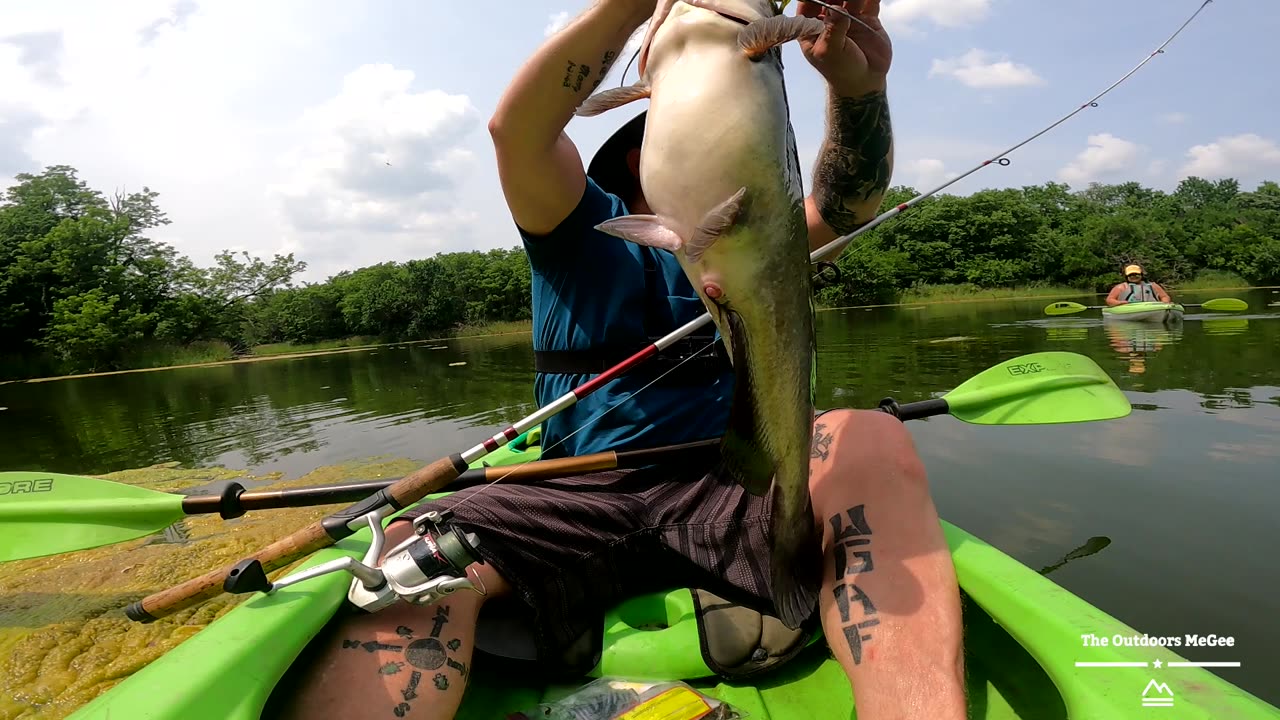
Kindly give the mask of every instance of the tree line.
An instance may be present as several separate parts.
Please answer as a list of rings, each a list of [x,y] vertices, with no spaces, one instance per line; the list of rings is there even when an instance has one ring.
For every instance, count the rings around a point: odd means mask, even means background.
[[[964,284],[985,288],[1053,284],[1102,293],[1121,280],[1121,268],[1132,261],[1142,265],[1149,278],[1174,287],[1205,270],[1229,271],[1253,285],[1280,284],[1280,184],[1265,180],[1253,192],[1243,192],[1235,178],[1212,181],[1189,176],[1171,194],[1136,183],[1097,184],[1073,193],[1066,184],[1051,183],[1013,189],[983,190],[968,196],[938,195],[925,200],[851,243],[836,263],[840,280],[818,291],[820,305],[890,302],[901,292],[915,287]],[[889,208],[908,201],[918,193],[909,187],[894,187],[887,193],[882,207]]]
[[[320,283],[294,283],[307,264],[286,253],[266,260],[244,253],[220,252],[211,267],[198,267],[170,246],[146,237],[150,230],[170,223],[151,189],[108,196],[87,186],[70,166],[57,165],[37,174],[19,174],[0,200],[0,376],[5,379],[175,363],[175,349],[206,348],[211,359],[250,352],[254,346],[271,343],[307,344],[361,335],[393,342],[437,337],[461,326],[530,319],[530,269],[523,248],[448,253],[404,262],[389,262],[339,273]],[[837,261],[838,278],[818,289],[818,304],[828,306],[891,301],[904,291],[921,286],[964,284],[988,288],[1050,283],[1102,292],[1117,281],[1124,263],[1140,262],[1153,278],[1173,286],[1203,270],[1231,271],[1253,284],[1280,284],[1280,184],[1264,181],[1253,192],[1242,192],[1237,181],[1187,178],[1171,194],[1130,183],[1091,186],[1078,192],[1058,183],[929,198],[855,241]],[[913,188],[898,186],[888,192],[883,207],[892,207],[917,195]]]

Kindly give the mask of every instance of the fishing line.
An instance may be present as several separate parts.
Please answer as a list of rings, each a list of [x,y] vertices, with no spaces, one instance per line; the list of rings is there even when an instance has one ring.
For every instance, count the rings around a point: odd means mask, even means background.
[[[1085,109],[1098,106],[1097,101],[1123,83],[1156,56],[1164,53],[1165,49],[1213,0],[1204,0],[1198,9],[1167,39],[1136,66],[1097,95],[1045,128],[979,164],[964,173],[881,214],[853,232],[838,238],[810,254],[810,263],[816,263],[845,247],[855,238],[859,236],[990,164],[1008,166],[1011,162],[1006,156],[1050,131]],[[556,447],[652,385],[713,345],[714,341],[663,373],[622,402],[607,409],[597,417],[593,418],[551,447]],[[658,343],[673,342],[686,336],[702,323],[694,321],[660,339]],[[454,507],[460,507],[480,492],[505,478],[505,474],[466,498]],[[814,0],[818,4],[848,15],[843,9],[833,7],[820,0]],[[698,320],[710,317],[705,313]]]
[[[1085,109],[1098,107],[1098,100],[1121,84],[1158,55],[1164,54],[1165,48],[1214,0],[1204,0],[1197,10],[1166,40],[1131,70],[1098,94],[1058,120],[1008,149],[986,160],[962,174],[935,188],[919,195],[883,213],[848,235],[836,239],[811,254],[811,262],[815,262],[841,250],[856,237],[874,228],[880,224],[992,163],[1007,167],[1011,162],[1006,156],[1055,128]]]
[[[678,369],[685,363],[697,357],[715,345],[718,340],[713,340],[706,345],[658,376],[622,401],[608,408],[597,416],[590,419],[560,440],[545,448],[543,452],[558,447],[596,421],[630,401],[654,384]],[[513,468],[500,477],[479,487],[475,492],[470,494],[449,509],[454,512],[478,495],[507,477],[517,469]]]

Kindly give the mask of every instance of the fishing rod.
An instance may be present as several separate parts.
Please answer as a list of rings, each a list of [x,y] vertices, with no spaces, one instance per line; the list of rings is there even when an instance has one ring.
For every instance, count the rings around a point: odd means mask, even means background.
[[[132,603],[126,609],[126,615],[134,621],[149,622],[220,594],[224,581],[230,581],[245,563],[256,561],[261,571],[270,572],[353,535],[361,529],[417,502],[430,493],[438,491],[467,470],[469,465],[495,451],[508,442],[568,408],[712,321],[710,313],[704,313],[548,404],[467,450],[437,460],[360,502],[333,514],[275,542],[234,566],[215,570]],[[1046,128],[961,175],[882,214],[850,234],[837,238],[810,254],[811,262],[816,262],[847,246],[853,239],[982,168],[993,163],[1006,166],[1011,162],[1004,156],[1034,140],[1084,109],[1097,106],[1097,100],[1125,81],[1169,45],[1212,0],[1206,0],[1181,27],[1136,67],[1092,99]]]
[[[989,158],[960,175],[883,213],[848,235],[836,239],[811,254],[811,262],[816,262],[845,247],[854,239],[913,206],[983,168],[994,163],[1007,167],[1011,162],[1006,156],[1054,129],[1085,109],[1098,107],[1097,101],[1124,82],[1154,58],[1164,53],[1165,49],[1213,0],[1204,0],[1199,7],[1172,35],[1127,73],[1092,98],[1046,127],[1004,151]]]

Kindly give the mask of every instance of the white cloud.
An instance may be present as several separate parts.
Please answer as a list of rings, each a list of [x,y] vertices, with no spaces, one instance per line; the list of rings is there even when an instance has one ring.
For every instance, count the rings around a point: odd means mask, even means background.
[[[938,26],[948,28],[974,24],[985,19],[990,11],[991,0],[888,0],[882,8],[880,16],[886,27],[892,34],[896,29],[892,25],[899,25],[906,29],[913,28],[916,23],[928,21]]]
[[[929,74],[930,78],[936,75],[950,76],[970,88],[989,88],[1039,85],[1045,82],[1030,67],[1012,62],[1005,57],[996,58],[993,53],[974,48],[959,57],[944,59],[934,59]]]
[[[188,18],[198,10],[198,6],[194,0],[178,0],[167,15],[156,19],[143,28],[138,34],[143,45],[148,45],[152,43],[168,28],[181,29],[185,27]]]
[[[42,83],[57,85],[62,83],[60,71],[63,47],[62,33],[55,31],[42,31],[21,33],[0,37],[0,44],[8,44],[18,50],[17,62],[28,69],[33,79]]]
[[[381,64],[365,65],[346,75],[339,94],[305,111],[296,126],[297,142],[279,159],[282,167],[291,168],[286,180],[270,188],[283,214],[288,241],[321,275],[338,270],[358,246],[377,247],[379,260],[430,256],[463,231],[475,216],[456,210],[458,181],[473,165],[472,153],[459,147],[462,140],[481,123],[481,114],[466,95],[450,94],[437,89],[414,91],[414,72]]]
[[[1088,148],[1081,152],[1075,159],[1060,170],[1058,176],[1061,181],[1071,185],[1083,185],[1092,181],[1099,181],[1127,172],[1133,172],[1142,149],[1137,144],[1114,136],[1108,133],[1102,133],[1088,136]]]
[[[917,191],[924,192],[932,189],[957,176],[958,173],[947,171],[944,163],[941,159],[927,157],[905,163],[903,169],[908,176],[908,180]]]
[[[1195,176],[1210,179],[1233,177],[1241,180],[1243,184],[1251,180],[1260,179],[1265,175],[1280,172],[1280,147],[1276,141],[1251,133],[1222,137],[1211,143],[1194,146],[1186,152],[1190,160],[1181,168],[1180,177]]]
[[[1187,113],[1175,111],[1162,114],[1160,117],[1160,121],[1170,124],[1183,124],[1189,119],[1189,115]]]
[[[571,19],[571,14],[567,11],[561,11],[551,15],[547,25],[544,29],[544,36],[548,37],[557,33],[566,27]]]

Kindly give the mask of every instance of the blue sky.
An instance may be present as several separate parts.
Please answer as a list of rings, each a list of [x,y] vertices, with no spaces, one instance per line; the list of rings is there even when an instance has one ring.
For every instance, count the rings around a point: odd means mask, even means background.
[[[98,190],[154,188],[173,223],[155,234],[202,264],[223,247],[266,255],[289,250],[311,265],[303,280],[320,280],[342,269],[457,250],[513,246],[518,243],[498,187],[485,123],[511,74],[558,24],[587,7],[587,0],[540,0],[467,6],[382,0],[362,3],[224,0],[147,0],[106,4],[77,0],[0,4],[0,183],[53,163],[71,164]],[[1198,8],[1200,0],[1080,0],[1071,3],[1018,0],[886,0],[882,15],[896,47],[889,91],[898,154],[893,183],[930,188],[1031,134],[1096,94],[1140,61]],[[1275,0],[1214,0],[1171,46],[1101,102],[1014,154],[1009,167],[988,167],[950,187],[947,193],[1063,180],[1075,188],[1130,179],[1168,190],[1188,174],[1237,177],[1248,190],[1262,179],[1280,179],[1280,90],[1273,49],[1280,32]],[[794,43],[785,50],[792,114],[807,177],[823,132],[823,88]],[[586,155],[639,106],[572,122],[568,132]],[[617,85],[620,65],[606,82]]]

